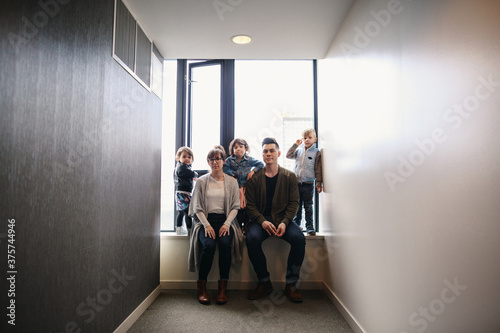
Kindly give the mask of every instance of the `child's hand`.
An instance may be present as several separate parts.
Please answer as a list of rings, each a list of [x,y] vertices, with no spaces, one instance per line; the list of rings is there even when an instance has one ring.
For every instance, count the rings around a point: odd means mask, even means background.
[[[303,140],[302,138],[297,140],[296,141],[296,145],[299,146],[302,144]]]
[[[317,185],[316,188],[318,193],[321,193],[322,191],[322,186],[321,185]]]
[[[255,172],[253,170],[249,172],[247,176],[247,181],[252,177]]]

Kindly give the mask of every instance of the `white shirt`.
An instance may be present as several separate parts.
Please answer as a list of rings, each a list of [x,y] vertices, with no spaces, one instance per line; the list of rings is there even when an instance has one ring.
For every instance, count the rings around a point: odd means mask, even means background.
[[[224,209],[224,181],[218,181],[211,177],[210,178],[208,189],[206,194],[206,198],[207,214],[210,213],[225,214]]]

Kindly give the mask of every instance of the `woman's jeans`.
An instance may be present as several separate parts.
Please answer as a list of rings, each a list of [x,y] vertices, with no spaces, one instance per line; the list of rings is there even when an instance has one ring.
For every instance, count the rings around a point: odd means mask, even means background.
[[[262,249],[262,242],[271,236],[264,230],[260,224],[253,222],[249,223],[246,235],[246,243],[248,254],[258,278],[259,282],[266,282],[270,280],[270,275],[267,269],[267,264],[265,255]],[[294,223],[289,223],[284,234],[281,238],[290,244],[291,246],[288,258],[286,276],[286,284],[296,284],[298,280],[302,263],[305,255],[305,237],[298,226]]]
[[[202,245],[202,249],[198,279],[201,280],[207,280],[213,261],[217,244],[219,248],[219,266],[220,280],[228,280],[231,263],[231,256],[232,242],[234,235],[234,231],[231,226],[229,229],[229,234],[219,238],[219,230],[226,220],[226,216],[223,214],[208,214],[207,218],[215,232],[216,238],[213,239],[205,235],[205,229],[203,226],[199,232],[199,239]]]

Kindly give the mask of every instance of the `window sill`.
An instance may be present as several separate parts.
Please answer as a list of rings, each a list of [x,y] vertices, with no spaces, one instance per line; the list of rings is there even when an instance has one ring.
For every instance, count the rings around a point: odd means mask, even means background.
[[[178,234],[174,231],[161,231],[160,233],[160,237],[163,238],[189,238],[189,236],[188,234],[182,235],[176,235]]]
[[[160,238],[184,238],[188,239],[189,237],[189,235],[177,235],[176,232],[174,232],[162,231],[160,234]],[[305,234],[306,240],[324,240],[324,235],[318,233],[314,236],[310,236],[306,235]]]

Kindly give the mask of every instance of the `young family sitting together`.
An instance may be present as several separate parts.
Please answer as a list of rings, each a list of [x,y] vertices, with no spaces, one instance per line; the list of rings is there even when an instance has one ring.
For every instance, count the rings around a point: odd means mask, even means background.
[[[285,295],[290,301],[300,303],[304,299],[296,287],[305,253],[305,237],[300,227],[302,204],[305,210],[306,230],[309,235],[314,235],[312,203],[315,183],[318,192],[322,192],[321,152],[314,146],[317,139],[314,129],[304,130],[303,136],[289,150],[286,156],[296,160],[294,173],[280,166],[277,161],[281,153],[278,142],[273,138],[265,138],[262,142],[263,162],[248,156],[249,148],[245,140],[234,138],[229,147],[231,156],[227,158],[223,146],[216,146],[206,155],[210,172],[200,177],[190,168],[194,158],[192,150],[188,147],[182,147],[177,151],[174,178],[176,186],[177,218],[177,228],[181,227],[184,218],[190,233],[190,248],[188,257],[189,271],[198,272],[197,291],[198,301],[203,304],[210,304],[210,298],[207,292],[207,279],[215,255],[216,245],[219,249],[219,277],[216,304],[225,304],[227,300],[227,286],[232,259],[241,261],[243,240],[247,247],[248,255],[258,278],[258,286],[247,295],[250,300],[259,299],[272,292],[273,288],[267,268],[266,257],[262,249],[263,241],[273,236],[283,239],[291,245],[287,263]],[[193,191],[193,180],[197,178],[196,183]]]

